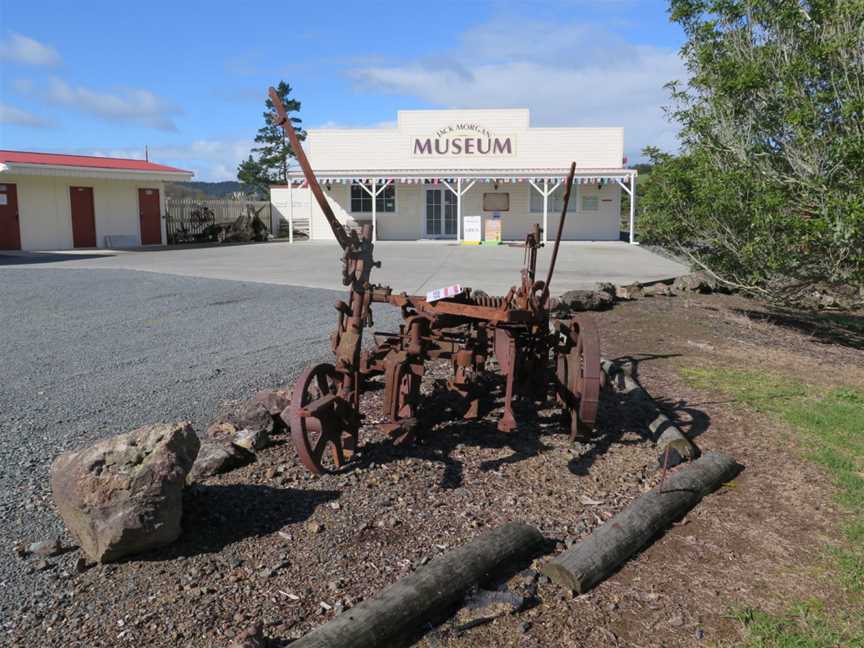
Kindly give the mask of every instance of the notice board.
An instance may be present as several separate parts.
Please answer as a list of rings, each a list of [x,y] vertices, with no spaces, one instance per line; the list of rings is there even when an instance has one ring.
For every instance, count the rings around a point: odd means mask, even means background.
[[[465,216],[463,220],[463,240],[467,243],[480,243],[482,239],[482,216]]]

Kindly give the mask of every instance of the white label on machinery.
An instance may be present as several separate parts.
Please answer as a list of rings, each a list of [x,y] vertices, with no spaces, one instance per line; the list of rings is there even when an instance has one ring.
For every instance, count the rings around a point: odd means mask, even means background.
[[[430,303],[439,300],[455,296],[462,293],[462,287],[458,284],[456,284],[451,286],[440,288],[427,292],[426,301]]]

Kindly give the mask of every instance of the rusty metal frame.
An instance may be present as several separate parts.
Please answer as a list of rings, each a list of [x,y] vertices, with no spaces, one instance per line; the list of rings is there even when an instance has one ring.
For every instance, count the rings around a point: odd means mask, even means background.
[[[536,280],[537,255],[543,240],[540,225],[534,225],[524,241],[525,256],[520,285],[512,287],[505,296],[472,295],[470,287],[458,296],[429,302],[425,297],[394,292],[390,287],[371,284],[371,271],[382,264],[373,259],[374,235],[371,225],[364,225],[360,233],[345,228],[336,218],[317,180],[291,122],[274,88],[269,89],[275,112],[272,122],[284,129],[310,189],[343,251],[342,264],[343,284],[349,288],[347,301],[336,302],[337,325],[330,342],[336,362],[313,365],[304,371],[293,388],[291,405],[283,412],[302,463],[315,474],[341,469],[356,449],[361,422],[360,399],[366,381],[376,375],[384,375],[384,428],[398,444],[410,441],[416,434],[421,403],[420,388],[427,360],[449,359],[454,373],[447,386],[464,401],[463,416],[470,419],[479,417],[479,396],[473,382],[487,371],[487,359],[494,355],[504,381],[503,412],[498,421],[499,430],[510,433],[519,427],[512,405],[517,396],[542,404],[551,393],[558,398],[571,419],[571,437],[595,424],[601,383],[599,338],[594,320],[584,315],[565,322],[550,322],[550,312],[554,304],[550,291],[575,172],[575,162],[569,169],[561,215],[546,280]],[[398,333],[375,332],[373,349],[363,350],[364,329],[373,325],[371,306],[375,302],[399,308],[404,319]]]

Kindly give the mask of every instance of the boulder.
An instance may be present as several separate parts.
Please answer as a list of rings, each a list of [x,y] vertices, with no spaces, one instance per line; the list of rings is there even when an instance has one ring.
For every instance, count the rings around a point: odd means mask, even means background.
[[[276,430],[276,423],[274,419],[274,415],[270,414],[269,406],[253,398],[243,403],[234,417],[235,423],[240,430],[245,429],[264,432],[267,436]],[[276,419],[279,413],[277,411]]]
[[[277,419],[282,410],[278,410],[275,415],[271,414],[270,407],[275,408],[278,404],[278,397],[263,397],[260,401],[258,396],[243,402],[235,412],[218,418],[207,427],[207,435],[213,438],[227,438],[231,437],[241,430],[246,429],[263,432],[268,435],[275,431],[275,424],[274,415]]]
[[[611,307],[615,299],[606,292],[589,290],[572,290],[564,293],[558,300],[559,309],[564,307],[568,310],[577,312],[601,310]]]
[[[265,448],[269,443],[269,437],[265,431],[245,428],[237,432],[232,441],[233,444],[247,451],[252,452]]]
[[[144,426],[124,434],[101,440],[91,447],[62,454],[53,463],[51,469],[51,485],[54,502],[65,524],[84,552],[95,562],[108,562],[129,555],[169,544],[179,537],[181,530],[182,494],[187,474],[192,467],[200,447],[200,441],[188,422]]]
[[[597,292],[605,293],[614,301],[616,297],[616,287],[614,283],[608,282],[599,282],[595,284],[594,290]]]
[[[689,292],[710,293],[717,290],[718,284],[717,280],[703,272],[698,272],[678,277],[673,281],[673,289],[677,292]]]
[[[643,295],[643,288],[638,282],[629,285],[621,286],[617,286],[616,291],[616,298],[623,300],[633,300],[641,298]]]
[[[671,285],[660,282],[643,287],[643,295],[647,297],[664,296],[673,296],[674,294]]]
[[[273,417],[278,417],[284,409],[290,405],[291,397],[291,390],[284,388],[277,388],[275,389],[269,389],[260,391],[254,396],[253,401],[264,406]]]
[[[229,440],[221,439],[207,439],[202,443],[196,459],[186,478],[188,484],[244,466],[254,461],[255,457],[253,453]]]
[[[240,428],[236,424],[230,417],[222,417],[210,423],[207,428],[206,433],[207,438],[215,440],[232,440]]]

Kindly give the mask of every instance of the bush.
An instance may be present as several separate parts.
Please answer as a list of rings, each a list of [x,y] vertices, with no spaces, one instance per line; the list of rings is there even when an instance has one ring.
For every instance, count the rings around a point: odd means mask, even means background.
[[[670,84],[674,105],[671,116],[681,126],[682,152],[676,157],[651,148],[645,151],[655,166],[640,198],[644,240],[663,245],[684,254],[728,283],[780,301],[789,299],[785,287],[828,286],[864,286],[864,0],[815,0],[805,3],[794,0],[672,0],[671,17],[684,28],[688,40],[682,51],[691,77],[686,86]]]

